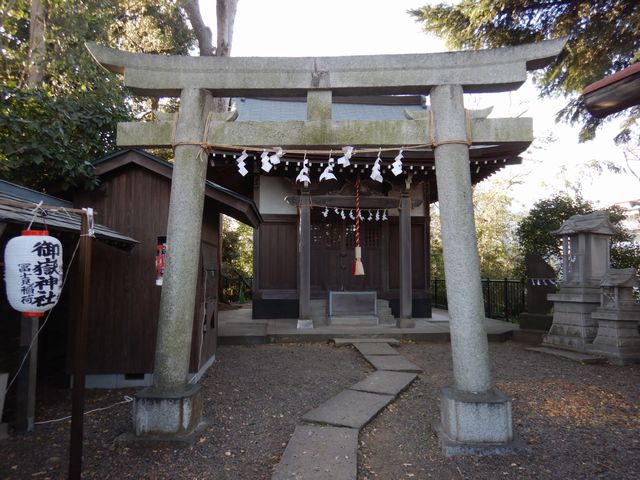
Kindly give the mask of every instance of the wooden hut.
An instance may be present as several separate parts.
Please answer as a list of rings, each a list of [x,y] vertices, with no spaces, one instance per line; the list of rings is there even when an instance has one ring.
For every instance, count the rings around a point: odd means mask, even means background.
[[[152,377],[161,287],[156,284],[156,270],[155,266],[158,238],[166,235],[167,220],[173,167],[171,163],[141,150],[128,149],[113,153],[94,162],[102,187],[92,192],[76,192],[73,201],[76,206],[91,205],[99,214],[100,222],[134,238],[141,243],[129,252],[121,252],[96,244],[93,253],[93,272],[91,296],[90,327],[87,364],[87,387],[118,387],[150,384]],[[200,376],[213,361],[216,349],[218,284],[220,260],[220,242],[221,214],[226,214],[255,228],[260,224],[261,217],[252,200],[209,181],[206,185],[201,246],[199,253],[200,264],[190,363],[190,373]]]

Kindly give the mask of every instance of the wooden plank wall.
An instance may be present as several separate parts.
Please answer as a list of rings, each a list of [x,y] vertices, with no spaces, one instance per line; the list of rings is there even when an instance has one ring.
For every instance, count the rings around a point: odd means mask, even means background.
[[[153,369],[161,287],[155,285],[155,259],[157,236],[166,235],[170,189],[170,180],[142,167],[131,165],[104,176],[100,191],[77,195],[74,204],[79,207],[90,205],[97,211],[96,221],[136,239],[141,243],[127,253],[99,242],[94,242],[89,336],[88,343],[87,374],[123,373],[151,373]],[[210,207],[206,207],[206,214],[203,220],[203,240],[216,254],[208,254],[209,264],[211,256],[218,259],[219,214]],[[196,307],[190,371],[195,371],[201,363],[198,357],[203,329],[201,311]],[[209,327],[203,339],[202,356],[211,355],[215,351],[216,319],[209,316]],[[199,280],[197,305],[202,306],[202,274]]]
[[[259,291],[297,289],[297,217],[288,215],[263,215],[264,221],[258,231],[259,244],[258,271],[258,279]]]

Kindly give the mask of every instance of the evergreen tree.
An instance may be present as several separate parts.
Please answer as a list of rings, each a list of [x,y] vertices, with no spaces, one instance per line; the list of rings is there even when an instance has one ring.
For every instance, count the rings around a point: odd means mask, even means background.
[[[194,45],[195,40],[185,14],[175,0],[150,1],[100,0],[33,0],[33,7],[41,7],[43,28],[35,29],[31,17],[32,2],[24,0],[4,0],[0,5],[0,44],[3,54],[0,70],[0,177],[55,194],[72,187],[94,188],[97,184],[90,161],[114,149],[116,124],[151,106],[128,96],[117,77],[106,72],[93,60],[84,46],[85,41],[95,41],[122,49],[149,53],[186,54]]]
[[[592,139],[602,121],[591,116],[586,110],[581,98],[582,88],[606,76],[619,71],[640,59],[640,2],[633,0],[463,0],[453,5],[442,3],[413,10],[408,12],[424,25],[424,29],[443,38],[452,49],[470,49],[493,48],[534,42],[567,36],[569,41],[562,54],[547,69],[534,73],[534,79],[537,83],[543,96],[565,96],[569,102],[558,114],[558,119],[582,124],[581,140]],[[619,137],[619,141],[628,141],[632,134],[634,125],[640,114],[640,107],[633,107],[620,115],[626,115],[627,121]]]

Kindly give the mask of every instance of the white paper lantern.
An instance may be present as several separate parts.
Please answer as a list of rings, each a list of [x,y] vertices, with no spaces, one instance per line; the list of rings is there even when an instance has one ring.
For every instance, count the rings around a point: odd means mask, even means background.
[[[7,244],[5,251],[5,277],[7,297],[12,308],[30,316],[42,316],[44,312],[54,307],[60,297],[63,275],[63,267],[62,246],[59,240],[48,235],[48,230],[24,230],[21,236],[11,239]]]

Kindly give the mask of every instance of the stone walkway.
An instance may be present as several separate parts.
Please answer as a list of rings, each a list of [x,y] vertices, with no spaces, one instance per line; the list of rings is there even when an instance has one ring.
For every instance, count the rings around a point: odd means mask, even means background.
[[[397,340],[389,338],[358,338],[346,339],[335,339],[336,346],[352,344],[377,370],[362,381],[345,390],[304,415],[295,430],[276,469],[272,479],[277,480],[291,479],[320,480],[357,480],[358,432],[406,388],[411,384],[421,370],[418,366],[401,356],[390,344],[399,344]]]

